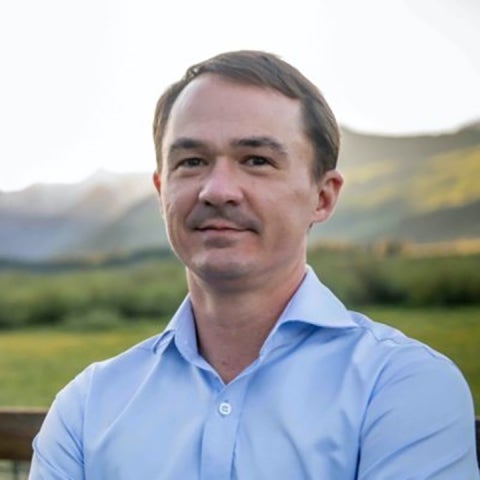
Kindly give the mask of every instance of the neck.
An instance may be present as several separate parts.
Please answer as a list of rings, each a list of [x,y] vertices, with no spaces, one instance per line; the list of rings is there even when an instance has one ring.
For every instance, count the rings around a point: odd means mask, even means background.
[[[244,281],[241,289],[226,285],[212,284],[194,275],[191,271],[187,271],[188,284],[195,318],[199,350],[202,355],[217,372],[226,384],[234,378],[258,357],[261,347],[293,294],[301,282],[305,272],[305,266],[301,265],[282,277],[274,276],[278,281],[257,282],[257,288],[246,288]]]

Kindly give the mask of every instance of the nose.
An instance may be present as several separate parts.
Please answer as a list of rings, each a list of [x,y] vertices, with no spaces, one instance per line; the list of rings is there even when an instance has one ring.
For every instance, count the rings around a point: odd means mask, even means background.
[[[217,206],[228,204],[234,205],[240,203],[243,197],[243,191],[240,184],[239,172],[236,170],[234,162],[226,158],[222,158],[215,161],[211,168],[205,177],[199,194],[199,200],[206,204]]]

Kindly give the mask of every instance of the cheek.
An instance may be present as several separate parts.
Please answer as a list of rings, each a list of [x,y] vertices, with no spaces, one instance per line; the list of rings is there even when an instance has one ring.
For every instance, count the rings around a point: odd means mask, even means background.
[[[173,185],[164,191],[161,199],[163,214],[166,220],[172,219],[176,219],[176,217],[181,216],[189,205],[190,201],[191,193],[189,196],[188,192],[184,192],[176,187],[175,189]]]
[[[288,216],[290,220],[300,225],[301,223],[309,224],[314,214],[318,200],[316,190],[310,189],[300,186],[295,188],[294,184],[285,197],[283,197],[287,200],[281,203],[284,209],[284,214]]]
[[[163,209],[162,213],[163,219],[168,236],[170,240],[175,242],[179,238],[180,230],[179,226],[181,223],[181,216],[177,209],[178,205],[175,201],[163,201]]]
[[[307,231],[310,223],[309,216],[306,212],[309,207],[298,208],[290,202],[277,202],[272,207],[264,222],[265,229],[265,233],[268,237],[272,245],[277,245],[278,249],[283,247],[292,248],[292,242],[300,242]]]

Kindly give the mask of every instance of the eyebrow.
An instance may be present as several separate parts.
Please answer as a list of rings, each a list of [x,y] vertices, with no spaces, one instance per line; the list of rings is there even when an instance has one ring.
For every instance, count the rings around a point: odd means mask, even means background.
[[[234,147],[243,147],[258,148],[267,147],[277,152],[282,155],[286,155],[288,150],[279,142],[273,138],[268,136],[249,136],[251,137],[246,137],[235,139],[230,142],[230,145]],[[180,137],[173,142],[169,148],[168,154],[171,155],[176,151],[181,150],[185,150],[202,149],[206,150],[209,148],[207,143],[197,139],[188,137]]]
[[[180,137],[172,143],[168,152],[170,156],[173,153],[178,150],[201,149],[206,149],[207,147],[206,143],[202,142],[202,141],[191,138],[185,137]]]
[[[266,136],[251,136],[253,137],[248,137],[237,139],[231,142],[232,146],[246,147],[257,148],[266,147],[276,151],[278,153],[283,155],[287,155],[287,150],[281,143],[274,139],[270,137]]]

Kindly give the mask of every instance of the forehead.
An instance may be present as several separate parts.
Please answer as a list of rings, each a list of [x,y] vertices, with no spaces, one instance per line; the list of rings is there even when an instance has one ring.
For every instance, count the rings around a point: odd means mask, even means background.
[[[302,110],[300,101],[286,96],[276,90],[243,84],[212,74],[203,74],[187,85],[176,100],[171,111],[166,127],[162,149],[167,148],[177,137],[191,137],[214,142],[221,142],[229,137],[256,136],[273,136],[283,142],[296,141],[307,141],[303,131]]]

